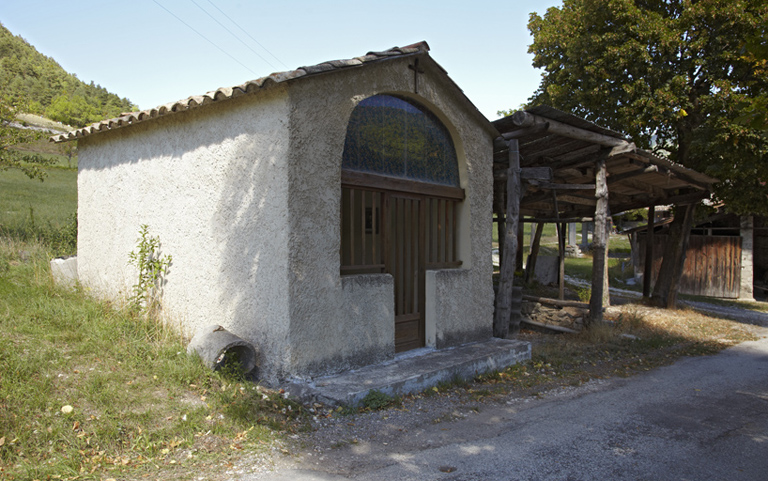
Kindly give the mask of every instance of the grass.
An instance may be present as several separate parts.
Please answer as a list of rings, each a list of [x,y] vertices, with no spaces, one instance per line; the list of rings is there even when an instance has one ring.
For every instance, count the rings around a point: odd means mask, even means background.
[[[53,247],[55,255],[74,254],[75,246],[74,216],[77,208],[77,173],[76,169],[54,168],[46,168],[47,176],[43,182],[29,179],[20,171],[12,170],[0,172],[0,235],[20,240],[42,241]]]
[[[215,373],[203,367],[198,358],[186,354],[184,341],[167,328],[116,304],[96,300],[83,291],[62,289],[52,284],[48,266],[50,251],[41,244],[0,238],[0,375],[0,476],[4,479],[84,479],[156,477],[185,479],[214,462],[219,465],[240,451],[259,452],[279,443],[282,434],[303,429],[305,415],[303,409],[277,392],[257,386],[232,373]]]
[[[610,257],[608,260],[608,271],[611,287],[620,287],[623,289],[630,289],[641,290],[642,286],[625,286],[624,283],[629,279],[634,277],[634,269],[629,258],[620,258]],[[593,259],[590,257],[583,257],[579,258],[565,258],[565,273],[567,275],[590,281],[591,280]]]

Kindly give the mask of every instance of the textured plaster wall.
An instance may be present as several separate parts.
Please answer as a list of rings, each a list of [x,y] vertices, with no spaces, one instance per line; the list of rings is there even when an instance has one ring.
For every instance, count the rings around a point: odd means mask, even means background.
[[[317,376],[385,360],[394,357],[394,301],[392,277],[387,274],[340,277],[340,184],[342,155],[348,120],[357,103],[373,94],[390,93],[411,97],[431,109],[451,130],[460,163],[461,183],[468,198],[460,205],[458,250],[463,269],[428,272],[427,322],[437,348],[490,337],[492,323],[491,246],[492,136],[468,112],[455,90],[430,61],[420,64],[427,72],[419,76],[419,94],[415,95],[410,57],[288,82],[242,97],[80,140],[79,160],[79,204],[78,275],[87,286],[106,296],[126,295],[135,281],[135,272],[127,265],[128,255],[135,247],[140,225],[148,223],[151,234],[160,237],[163,252],[174,256],[163,298],[166,319],[190,335],[201,327],[215,322],[255,344],[260,351],[261,375],[272,382],[287,378]]]
[[[451,131],[460,161],[461,180],[467,196],[459,211],[459,254],[465,265],[460,274],[437,274],[434,291],[446,292],[449,299],[433,299],[436,315],[432,318],[438,346],[443,347],[491,336],[493,297],[489,248],[491,244],[492,162],[492,140],[490,134],[468,115],[445,80],[434,72],[431,63],[419,80],[419,95],[414,94],[413,72],[407,67],[414,59],[403,59],[334,73],[305,82],[295,82],[290,89],[291,109],[291,143],[289,178],[292,187],[289,193],[289,205],[291,229],[289,254],[290,282],[290,342],[293,347],[291,361],[296,375],[315,375],[375,362],[392,356],[395,336],[388,333],[394,318],[384,319],[376,315],[362,318],[354,312],[354,297],[349,289],[353,284],[339,276],[340,185],[341,163],[347,123],[353,109],[363,99],[379,93],[393,93],[410,97],[432,109]],[[376,313],[383,313],[393,296],[381,289],[366,298],[367,308]],[[382,333],[377,336],[367,336],[368,332]]]
[[[177,323],[188,336],[201,327],[215,322],[257,345],[260,351],[263,371],[273,377],[289,372],[288,325],[288,247],[289,243],[288,202],[288,102],[284,88],[277,87],[260,93],[80,140],[78,181],[79,199],[78,274],[83,283],[105,296],[124,296],[135,282],[135,271],[127,265],[129,253],[135,249],[140,225],[148,223],[151,234],[160,238],[163,253],[174,256],[162,298],[167,322]]]

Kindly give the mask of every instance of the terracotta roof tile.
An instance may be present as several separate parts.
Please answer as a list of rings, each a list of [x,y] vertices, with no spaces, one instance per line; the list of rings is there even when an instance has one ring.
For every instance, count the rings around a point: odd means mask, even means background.
[[[224,87],[199,95],[191,96],[185,99],[165,104],[155,108],[124,114],[117,118],[110,119],[95,123],[89,126],[58,135],[52,136],[49,140],[53,142],[61,142],[73,140],[100,132],[112,130],[159,117],[203,106],[215,102],[226,100],[259,90],[269,83],[280,83],[299,78],[342,69],[358,67],[367,63],[400,56],[416,54],[429,51],[429,46],[425,41],[401,48],[397,47],[381,52],[370,52],[363,56],[350,59],[334,60],[311,66],[301,67],[295,70],[274,73],[233,87]]]

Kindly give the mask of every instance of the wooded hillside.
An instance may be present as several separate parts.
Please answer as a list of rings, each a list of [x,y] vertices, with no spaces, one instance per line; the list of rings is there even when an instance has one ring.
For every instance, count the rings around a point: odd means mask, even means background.
[[[136,111],[137,107],[128,100],[110,92],[92,81],[88,84],[78,79],[76,75],[68,73],[53,59],[42,54],[20,36],[15,36],[0,23],[0,101],[15,106],[17,110],[40,115],[72,126],[81,127],[100,120],[118,116],[123,112]]]

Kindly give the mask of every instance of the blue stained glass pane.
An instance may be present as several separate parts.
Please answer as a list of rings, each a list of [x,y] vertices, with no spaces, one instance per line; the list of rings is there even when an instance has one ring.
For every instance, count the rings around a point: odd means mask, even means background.
[[[378,174],[443,185],[459,186],[458,163],[453,143],[447,128],[429,110],[415,103],[390,95],[377,95],[363,100],[354,110],[349,121],[342,163],[344,169]]]

